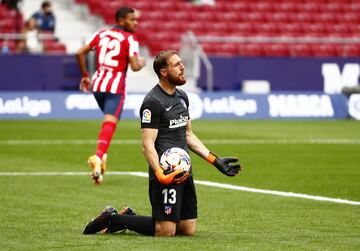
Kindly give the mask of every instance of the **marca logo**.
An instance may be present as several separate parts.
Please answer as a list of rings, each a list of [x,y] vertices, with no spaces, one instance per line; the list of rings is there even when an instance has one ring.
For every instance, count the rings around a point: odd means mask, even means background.
[[[329,94],[333,94],[340,93],[344,87],[353,87],[358,85],[358,80],[360,76],[360,65],[355,63],[349,63],[345,64],[342,71],[341,71],[337,63],[326,63],[322,65],[322,74],[324,78],[324,92]]]
[[[24,97],[17,97],[13,99],[4,100],[0,97],[0,114],[27,114],[32,117],[36,117],[40,115],[41,114],[47,114],[51,113],[51,103],[49,100],[45,99],[41,99],[39,100],[35,99],[31,99],[27,96],[22,96]]]
[[[330,117],[334,116],[334,110],[331,101],[330,97],[327,95],[268,95],[269,109],[269,113],[271,117]]]
[[[183,117],[181,114],[179,119],[176,119],[170,120],[169,124],[169,128],[176,128],[180,127],[188,125],[187,124],[187,122],[189,118],[188,116]]]
[[[70,94],[66,99],[65,104],[67,109],[70,110],[78,109],[79,110],[94,110],[98,109],[98,107],[97,103],[92,94]]]

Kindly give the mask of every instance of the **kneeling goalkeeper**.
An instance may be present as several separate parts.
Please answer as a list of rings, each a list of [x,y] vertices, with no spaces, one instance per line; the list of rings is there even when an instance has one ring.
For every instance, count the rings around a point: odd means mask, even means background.
[[[152,208],[152,216],[139,216],[130,208],[124,208],[119,213],[113,207],[108,207],[85,227],[84,234],[93,234],[97,232],[114,232],[128,229],[145,235],[156,236],[194,235],[196,229],[197,209],[197,198],[191,170],[185,173],[180,170],[165,174],[159,163],[159,156],[169,148],[178,147],[188,152],[189,149],[216,167],[219,171],[228,176],[234,176],[242,170],[237,158],[219,158],[208,150],[192,131],[191,123],[189,115],[189,101],[185,92],[175,87],[186,84],[185,73],[185,68],[181,59],[174,50],[167,50],[159,53],[154,60],[153,67],[155,72],[159,78],[159,82],[145,97],[140,110],[143,150],[145,157],[149,164],[149,195]]]

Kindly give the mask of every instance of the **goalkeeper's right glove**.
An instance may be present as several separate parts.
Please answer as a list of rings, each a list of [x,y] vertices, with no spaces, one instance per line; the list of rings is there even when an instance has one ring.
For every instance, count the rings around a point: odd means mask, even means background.
[[[242,166],[239,164],[230,164],[237,162],[239,159],[235,157],[227,157],[221,158],[210,152],[207,158],[207,161],[213,165],[222,173],[228,176],[234,176],[239,173],[242,169]]]
[[[180,177],[175,177],[179,174],[183,172],[182,170],[178,170],[167,172],[164,171],[161,167],[157,167],[155,172],[154,172],[156,177],[160,183],[164,185],[168,185],[173,183],[177,183],[178,184],[184,181],[187,177],[184,179],[184,175],[180,175]]]

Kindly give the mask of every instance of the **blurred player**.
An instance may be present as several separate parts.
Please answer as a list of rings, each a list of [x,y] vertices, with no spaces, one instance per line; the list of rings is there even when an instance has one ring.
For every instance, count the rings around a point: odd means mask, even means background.
[[[137,18],[134,8],[124,7],[117,10],[115,16],[116,22],[116,26],[109,29],[104,29],[97,32],[80,48],[76,56],[82,74],[82,78],[80,84],[80,90],[87,92],[92,91],[100,109],[104,114],[103,122],[99,133],[97,146],[95,154],[89,157],[88,163],[92,170],[92,178],[96,184],[101,184],[106,167],[107,152],[118,122],[122,112],[125,96],[125,80],[129,63],[132,71],[138,71],[145,66],[145,60],[138,55],[139,51],[139,45],[133,33],[136,29],[137,25]],[[91,80],[86,66],[86,56],[92,49],[96,50],[96,57],[97,69]]]
[[[189,101],[185,92],[175,87],[186,84],[185,73],[185,68],[181,59],[174,50],[161,51],[154,60],[154,69],[159,78],[159,83],[147,94],[140,109],[143,147],[144,154],[149,164],[149,193],[152,210],[152,216],[136,216],[133,210],[125,207],[119,214],[113,207],[108,207],[85,227],[84,234],[94,234],[99,231],[112,232],[128,229],[145,235],[156,236],[192,235],[195,233],[197,214],[197,204],[196,193],[192,173],[184,172],[178,170],[165,174],[159,163],[159,156],[170,147],[178,147],[187,151],[189,149],[216,167],[219,171],[228,176],[235,176],[241,169],[240,164],[235,163],[239,159],[230,157],[220,158],[210,152],[192,131],[191,122],[189,116]]]

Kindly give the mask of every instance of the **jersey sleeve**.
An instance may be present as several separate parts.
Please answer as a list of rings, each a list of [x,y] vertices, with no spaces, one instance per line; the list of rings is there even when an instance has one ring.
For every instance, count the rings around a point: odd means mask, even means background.
[[[188,110],[189,108],[189,100],[187,95],[185,91],[178,89],[177,88],[178,92],[179,90],[180,96],[184,101],[187,108]],[[190,114],[189,117],[190,119]]]
[[[189,100],[187,94],[183,91],[182,91],[185,102],[187,107],[189,107]]]
[[[96,32],[87,40],[86,40],[85,44],[89,46],[92,49],[94,49],[98,43],[99,39],[99,35],[100,31],[97,32]]]
[[[130,35],[128,38],[129,48],[129,55],[130,57],[137,56],[139,53],[139,43],[134,35]]]
[[[145,98],[140,109],[141,127],[142,128],[150,128],[159,129],[161,112],[162,112],[162,107],[160,103],[157,99],[153,98]]]

